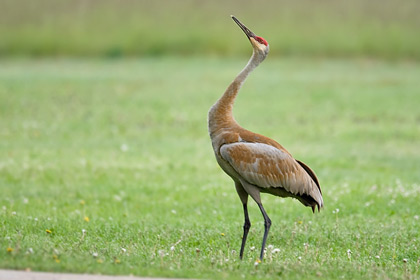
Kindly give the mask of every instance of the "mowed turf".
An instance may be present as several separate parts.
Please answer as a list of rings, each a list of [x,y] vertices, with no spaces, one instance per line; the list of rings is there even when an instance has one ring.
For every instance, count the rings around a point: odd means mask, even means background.
[[[209,279],[270,279],[281,277],[288,279],[414,279],[420,277],[420,202],[420,64],[416,62],[386,62],[366,59],[340,60],[281,58],[269,57],[249,78],[239,95],[234,110],[236,118],[244,127],[276,139],[296,157],[311,166],[319,177],[326,207],[316,215],[295,200],[263,195],[262,200],[272,223],[264,263],[256,263],[263,233],[263,220],[256,204],[250,203],[251,228],[243,262],[238,258],[243,222],[242,207],[231,180],[221,170],[215,161],[207,131],[207,111],[246,62],[246,58],[161,57],[130,60],[1,60],[0,76],[0,267],[11,269],[204,278]]]

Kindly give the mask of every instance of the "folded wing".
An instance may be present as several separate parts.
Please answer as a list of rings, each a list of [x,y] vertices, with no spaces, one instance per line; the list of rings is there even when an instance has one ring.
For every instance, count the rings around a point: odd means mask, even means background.
[[[310,196],[315,200],[319,208],[323,206],[322,195],[315,176],[311,170],[305,165],[300,164],[287,152],[267,144],[260,143],[239,142],[235,143],[227,144],[221,146],[220,153],[223,159],[227,161],[236,172],[245,180],[249,183],[257,186],[261,188],[274,188],[279,187],[283,188],[288,192],[297,196]],[[310,170],[309,173],[306,169]]]

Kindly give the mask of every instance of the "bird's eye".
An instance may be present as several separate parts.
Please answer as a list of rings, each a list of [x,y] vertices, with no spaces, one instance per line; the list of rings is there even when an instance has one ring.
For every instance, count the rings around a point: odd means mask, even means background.
[[[266,47],[268,44],[268,43],[264,38],[257,36],[255,37],[256,41],[258,41],[260,43],[265,45]]]

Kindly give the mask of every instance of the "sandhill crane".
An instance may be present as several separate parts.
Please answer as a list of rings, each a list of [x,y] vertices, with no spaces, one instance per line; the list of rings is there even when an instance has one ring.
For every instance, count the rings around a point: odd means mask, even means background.
[[[323,198],[318,180],[314,172],[304,163],[294,159],[290,153],[277,142],[269,138],[244,129],[235,120],[232,113],[234,102],[239,90],[247,77],[266,57],[269,51],[269,45],[265,39],[254,34],[237,19],[231,16],[247,36],[253,48],[253,54],[244,69],[239,73],[220,98],[210,109],[208,115],[208,129],[217,161],[221,168],[233,179],[235,187],[243,206],[245,220],[243,228],[243,234],[240,252],[240,259],[243,259],[244,247],[251,224],[249,218],[247,204],[249,195],[257,203],[264,219],[264,232],[260,257],[262,261],[267,237],[271,225],[271,221],[266,212],[261,202],[260,193],[268,193],[276,196],[297,198],[303,205],[312,207],[313,213],[316,207],[320,210],[323,206]]]

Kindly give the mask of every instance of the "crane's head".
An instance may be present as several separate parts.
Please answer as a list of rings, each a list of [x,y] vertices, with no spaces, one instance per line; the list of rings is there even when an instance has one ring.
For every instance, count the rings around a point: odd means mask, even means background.
[[[269,46],[267,41],[263,38],[259,36],[257,36],[244,25],[235,17],[231,16],[232,18],[238,25],[243,31],[250,41],[254,51],[260,53],[264,57],[268,54],[269,50]]]

